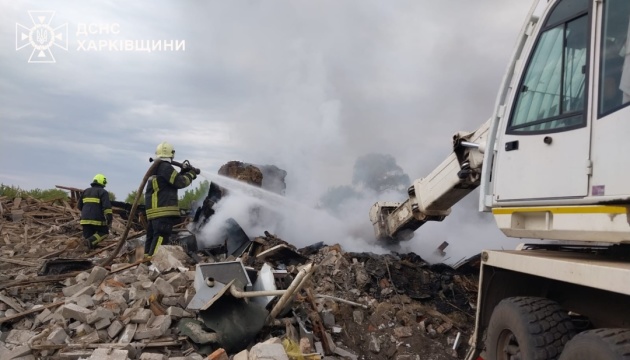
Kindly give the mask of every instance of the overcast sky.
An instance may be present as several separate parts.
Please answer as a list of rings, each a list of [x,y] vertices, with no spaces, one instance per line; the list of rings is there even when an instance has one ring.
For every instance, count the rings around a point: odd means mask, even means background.
[[[288,171],[287,196],[312,205],[328,187],[350,183],[355,158],[368,153],[389,153],[412,179],[424,176],[450,152],[451,135],[458,130],[474,130],[490,116],[498,88],[518,33],[531,4],[524,0],[360,1],[235,1],[105,1],[93,2],[1,0],[0,19],[0,118],[1,182],[29,189],[62,185],[84,188],[99,171],[108,177],[108,188],[121,200],[140,183],[158,143],[169,140],[176,148],[176,160],[187,159],[205,172],[215,173],[226,161],[235,160],[258,164],[274,164]],[[21,47],[20,30],[35,27],[27,11],[56,11],[49,25],[54,29],[68,23],[68,50],[51,46],[56,63],[28,63],[33,46]],[[467,230],[499,236],[491,217],[478,217],[475,198],[454,213],[461,226],[430,227],[429,233],[443,240],[461,237]],[[185,51],[80,51],[80,42],[128,40],[185,40]],[[79,24],[116,25],[117,34],[76,34]],[[369,207],[354,209],[368,224]]]

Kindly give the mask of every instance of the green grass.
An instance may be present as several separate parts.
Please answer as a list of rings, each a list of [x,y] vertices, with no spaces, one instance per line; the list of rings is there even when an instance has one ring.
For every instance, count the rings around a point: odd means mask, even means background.
[[[15,186],[10,185],[0,184],[0,196],[5,196],[12,199],[18,197],[29,197],[40,200],[44,201],[60,199],[61,200],[66,200],[69,198],[67,192],[63,190],[59,189],[47,189],[43,190],[38,188],[30,190],[25,190]]]

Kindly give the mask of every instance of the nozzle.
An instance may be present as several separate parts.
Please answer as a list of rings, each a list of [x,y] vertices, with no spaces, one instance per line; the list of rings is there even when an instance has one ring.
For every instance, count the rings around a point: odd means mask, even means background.
[[[171,160],[170,163],[175,166],[182,168],[186,167],[190,169],[196,173],[198,176],[201,172],[200,169],[193,167],[187,160],[183,162],[188,164],[185,167],[183,163],[176,162],[178,161]],[[151,162],[155,161],[151,156],[149,159],[149,162]]]

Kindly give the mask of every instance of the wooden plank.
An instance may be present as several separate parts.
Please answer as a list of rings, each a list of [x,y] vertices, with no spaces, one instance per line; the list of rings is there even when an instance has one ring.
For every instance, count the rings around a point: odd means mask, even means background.
[[[39,312],[44,310],[45,309],[49,309],[57,306],[62,305],[66,302],[64,301],[60,301],[55,303],[47,305],[37,308],[28,310],[18,314],[6,317],[0,318],[0,324],[10,321],[19,319],[27,315]]]
[[[118,243],[113,243],[111,244],[106,246],[86,255],[85,258],[90,258],[102,252],[110,249],[116,246],[117,244]]]
[[[43,231],[37,234],[31,236],[31,241],[35,241],[39,239],[41,237],[51,232],[52,228]]]
[[[61,214],[50,211],[45,212],[39,211],[32,211],[34,212],[29,212],[28,215],[32,217],[49,218],[54,218],[59,216]]]
[[[67,250],[67,245],[66,248],[60,250],[44,255],[39,258],[41,260],[56,256],[61,254]]]
[[[318,312],[316,303],[315,302],[315,298],[310,288],[306,288],[307,300],[310,304],[312,308],[312,310],[309,314],[313,327],[313,332],[317,334],[320,338],[325,354],[326,355],[332,354],[332,349],[331,345],[335,345],[329,343],[329,339],[326,334],[321,318]]]
[[[3,262],[10,263],[18,265],[35,267],[39,266],[39,264],[26,261],[19,260],[15,259],[0,257],[0,262]]]
[[[117,273],[138,265],[142,263],[150,261],[149,257],[144,259],[140,260],[130,264],[124,266],[113,271],[110,271],[110,274]]]
[[[39,276],[33,279],[19,280],[15,280],[11,282],[0,284],[0,290],[12,287],[27,285],[38,283],[51,282],[62,281],[67,278],[72,277],[78,275],[82,271],[76,271],[58,275]]]
[[[44,203],[54,203],[54,202],[59,200],[63,200],[67,197],[65,196],[60,195],[60,196],[55,197],[45,200],[41,201]]]
[[[68,344],[62,344],[58,345],[54,344],[44,344],[32,345],[32,349],[37,350],[48,350],[69,349],[71,350],[88,348],[92,349],[103,348],[112,349],[123,348],[130,345],[123,343],[96,343],[92,344],[74,343]],[[156,347],[160,347],[181,346],[185,339],[183,337],[180,341],[176,340],[168,341],[155,341],[146,343],[142,343],[143,347],[149,348]],[[90,352],[89,356],[93,351]]]
[[[0,300],[18,312],[23,312],[26,310],[23,308],[16,302],[12,299],[1,294],[0,295]]]
[[[82,192],[83,192],[83,189],[76,188],[72,187],[63,186],[59,185],[55,185],[55,187],[60,189],[73,191]]]

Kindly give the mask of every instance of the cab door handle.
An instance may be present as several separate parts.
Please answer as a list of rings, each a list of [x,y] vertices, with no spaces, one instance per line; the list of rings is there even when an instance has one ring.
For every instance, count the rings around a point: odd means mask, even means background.
[[[505,143],[505,151],[509,151],[518,150],[519,148],[519,142],[520,141],[516,140],[514,141],[513,141]]]

